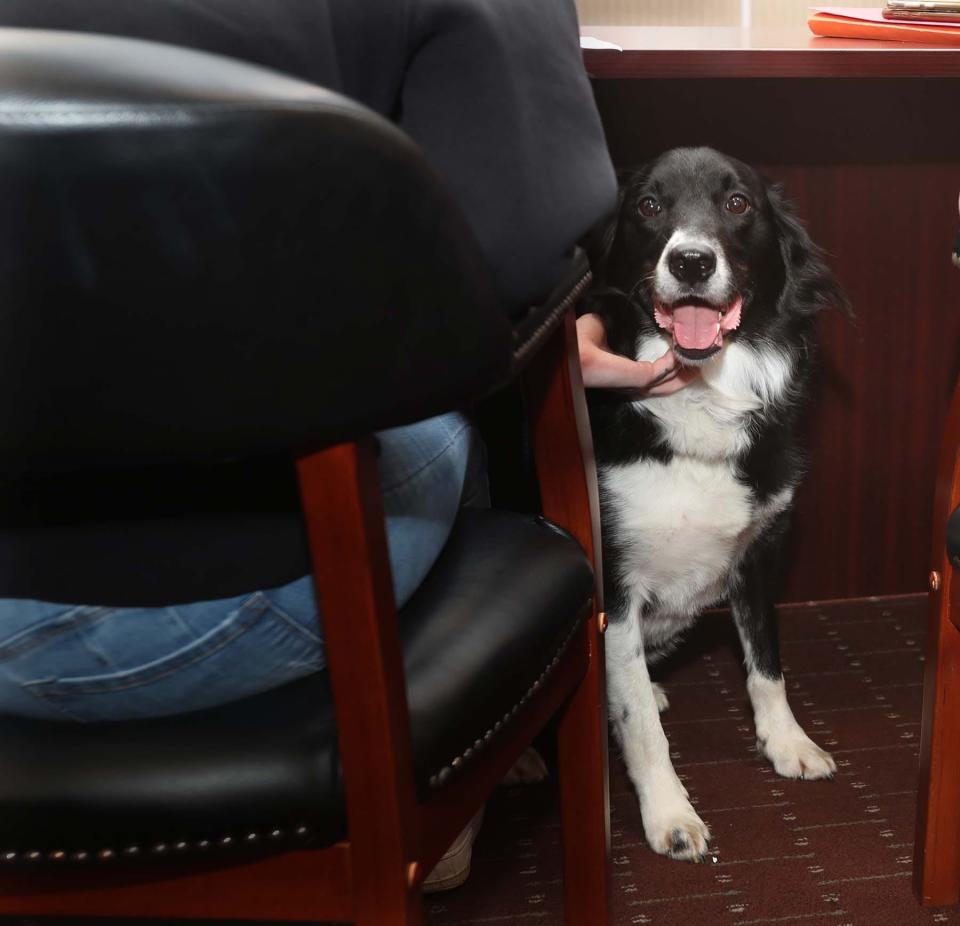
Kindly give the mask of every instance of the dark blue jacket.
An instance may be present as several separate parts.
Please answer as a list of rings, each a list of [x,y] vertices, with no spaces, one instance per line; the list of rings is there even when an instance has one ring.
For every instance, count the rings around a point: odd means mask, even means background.
[[[581,58],[574,0],[0,0],[0,25],[110,33],[189,46],[250,61],[338,90],[396,121],[419,142],[465,212],[491,264],[508,308],[538,300],[561,274],[565,256],[587,229],[615,207],[615,177]]]

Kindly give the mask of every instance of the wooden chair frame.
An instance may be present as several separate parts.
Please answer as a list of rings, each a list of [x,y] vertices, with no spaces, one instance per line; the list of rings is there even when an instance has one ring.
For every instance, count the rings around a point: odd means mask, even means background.
[[[944,436],[935,492],[930,608],[926,651],[921,743],[920,782],[914,860],[914,890],[923,905],[956,904],[960,899],[960,573],[958,567],[950,562],[946,548],[947,521],[960,505],[960,386],[959,382],[953,396]]]
[[[559,664],[499,738],[471,762],[454,781],[424,803],[418,801],[414,785],[408,712],[376,464],[371,440],[336,446],[298,460],[298,472],[321,609],[328,617],[325,632],[346,793],[349,840],[320,850],[302,850],[239,864],[185,862],[175,866],[111,869],[94,864],[52,871],[0,870],[0,915],[94,916],[284,920],[348,920],[363,926],[414,926],[423,922],[421,887],[424,878],[544,724],[559,711],[559,755],[566,921],[573,926],[600,926],[609,920],[609,806],[599,524],[596,476],[572,310],[564,303],[564,315],[523,372],[544,514],[576,537],[595,565],[598,587],[592,612],[567,648]]]

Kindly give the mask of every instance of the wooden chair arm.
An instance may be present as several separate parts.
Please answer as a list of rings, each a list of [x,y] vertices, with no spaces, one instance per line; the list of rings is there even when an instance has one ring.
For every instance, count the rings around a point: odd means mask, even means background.
[[[592,437],[579,360],[575,314],[572,307],[568,307],[562,320],[549,339],[531,360],[523,375],[524,390],[528,402],[533,448],[544,516],[568,531],[577,539],[592,562],[596,576],[598,609],[602,610],[602,573],[598,487]]]
[[[933,590],[933,605],[949,608],[951,621],[960,629],[960,563],[952,562],[948,550],[948,529],[955,533],[958,528],[960,501],[960,380],[954,391],[946,423],[937,475],[935,492],[931,564],[933,571],[940,576],[939,587]]]

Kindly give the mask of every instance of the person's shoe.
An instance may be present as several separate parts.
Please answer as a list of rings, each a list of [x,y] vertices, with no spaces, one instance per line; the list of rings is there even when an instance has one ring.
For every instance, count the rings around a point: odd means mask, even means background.
[[[422,889],[424,893],[432,893],[450,890],[460,886],[466,881],[470,873],[473,845],[482,823],[485,808],[481,807],[440,860],[424,882]]]
[[[549,775],[547,767],[543,759],[535,748],[529,746],[519,757],[501,783],[505,786],[530,785],[542,783]]]

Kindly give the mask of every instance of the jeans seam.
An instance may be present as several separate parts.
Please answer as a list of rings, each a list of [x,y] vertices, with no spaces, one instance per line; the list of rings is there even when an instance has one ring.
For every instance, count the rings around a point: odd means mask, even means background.
[[[191,650],[189,657],[170,657],[170,664],[161,671],[143,668],[131,672],[123,681],[118,680],[126,673],[116,673],[107,679],[96,682],[53,680],[41,680],[23,683],[23,688],[42,700],[55,702],[58,698],[57,689],[69,687],[70,693],[95,694],[127,690],[158,682],[198,663],[222,649],[255,624],[267,609],[261,592],[257,592],[237,610],[237,617],[222,635],[216,635],[205,644],[197,646],[196,641],[185,648]],[[255,610],[251,607],[257,601],[261,606]]]
[[[315,644],[323,644],[323,639],[319,632],[319,625],[318,628],[318,633],[314,634],[309,631],[278,606],[265,593],[258,593],[263,595],[266,606],[274,615],[282,620],[293,630],[304,637],[308,641]]]
[[[115,608],[96,608],[89,609],[69,621],[64,620],[65,615],[59,615],[38,627],[26,629],[16,634],[0,645],[0,663],[10,660],[23,655],[55,638],[93,624],[115,612]]]
[[[450,436],[447,442],[429,459],[425,461],[413,472],[404,477],[402,480],[388,487],[384,487],[382,491],[382,495],[388,495],[408,484],[412,481],[426,469],[432,465],[449,451],[462,433],[470,428],[469,422],[463,422],[458,428],[454,434]]]

